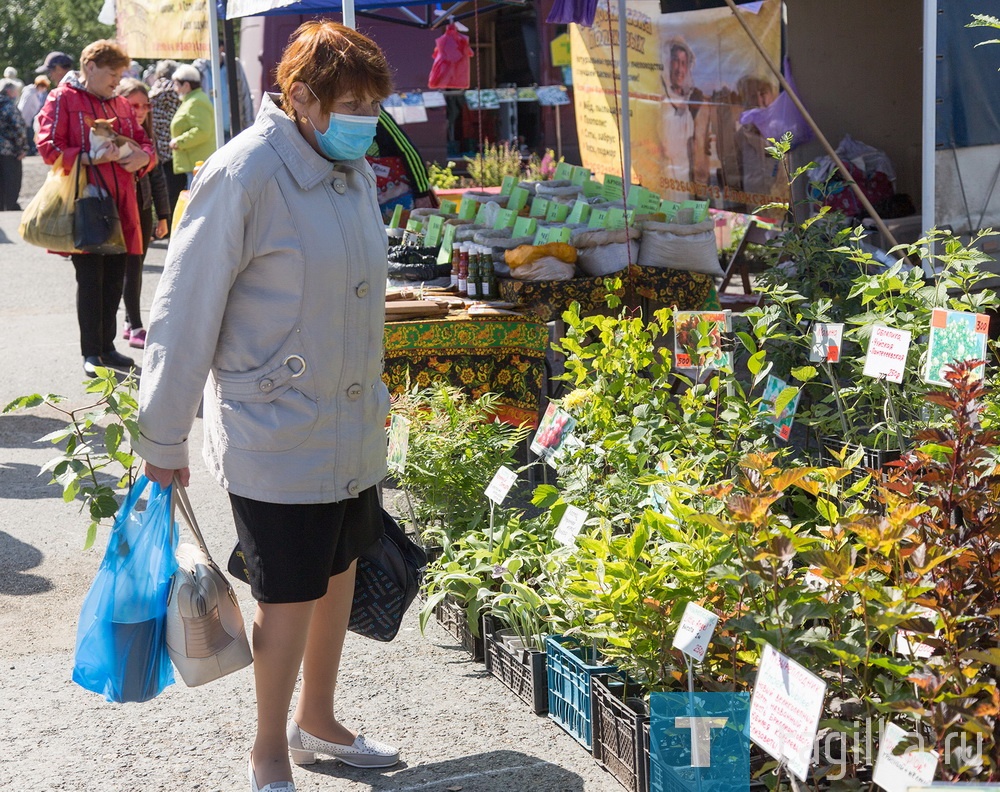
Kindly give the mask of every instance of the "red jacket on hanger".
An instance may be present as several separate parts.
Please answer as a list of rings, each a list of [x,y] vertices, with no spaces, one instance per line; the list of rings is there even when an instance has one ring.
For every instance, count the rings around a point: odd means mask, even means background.
[[[456,25],[452,23],[447,26],[444,35],[436,39],[432,66],[427,84],[430,89],[468,89],[470,85],[470,63],[473,53],[468,37],[459,32]]]

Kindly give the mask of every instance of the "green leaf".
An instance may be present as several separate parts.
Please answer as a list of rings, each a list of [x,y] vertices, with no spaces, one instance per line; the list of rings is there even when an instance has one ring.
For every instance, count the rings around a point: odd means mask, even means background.
[[[747,362],[747,367],[751,374],[756,376],[760,372],[764,362],[766,354],[764,350],[761,350],[751,355]]]
[[[44,403],[43,397],[39,394],[34,394],[26,396],[22,396],[8,403],[3,409],[3,413],[13,412],[19,410],[32,408],[40,405]]]
[[[818,376],[818,372],[816,368],[812,366],[803,366],[791,369],[791,376],[804,383],[816,378]]]
[[[836,506],[830,501],[824,498],[818,497],[816,503],[817,509],[825,521],[830,525],[836,525],[839,520],[839,512]]]
[[[112,456],[117,452],[123,437],[123,430],[120,424],[112,423],[107,426],[105,430],[104,439],[105,447],[108,454]]]
[[[775,415],[780,415],[798,395],[800,389],[794,386],[790,386],[783,389],[775,401],[774,410]]]

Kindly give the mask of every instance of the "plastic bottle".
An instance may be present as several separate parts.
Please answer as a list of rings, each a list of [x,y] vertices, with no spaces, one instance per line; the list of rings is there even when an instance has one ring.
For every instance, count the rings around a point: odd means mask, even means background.
[[[475,245],[470,245],[469,262],[467,274],[467,296],[472,299],[478,299],[480,295],[479,288],[480,277],[479,254],[479,247]]]

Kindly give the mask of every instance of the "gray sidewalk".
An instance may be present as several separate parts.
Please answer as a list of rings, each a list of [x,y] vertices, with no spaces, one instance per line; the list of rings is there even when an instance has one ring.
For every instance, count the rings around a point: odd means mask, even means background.
[[[53,455],[52,448],[33,442],[63,423],[49,410],[0,417],[0,789],[141,792],[196,790],[203,792],[246,792],[246,760],[255,719],[250,668],[201,688],[188,689],[180,681],[148,704],[113,705],[70,681],[78,608],[98,566],[108,533],[102,531],[93,550],[82,552],[86,521],[37,468]],[[415,790],[612,792],[621,788],[578,744],[546,718],[540,718],[468,658],[436,623],[421,637],[413,609],[398,639],[386,645],[349,635],[339,687],[338,711],[347,724],[402,747],[404,763],[388,771],[363,771],[328,762],[294,770],[299,792],[326,790]],[[69,261],[23,244],[17,233],[19,213],[0,213],[0,404],[26,393],[61,393],[75,406],[86,404],[75,314],[73,269]],[[191,496],[210,547],[223,562],[235,539],[227,499],[196,457],[193,461]],[[163,246],[149,252],[142,304],[149,305],[164,258]],[[253,611],[248,589],[236,584],[248,623]],[[196,422],[192,447],[201,447],[201,426]],[[35,185],[42,170],[29,161],[29,171]]]

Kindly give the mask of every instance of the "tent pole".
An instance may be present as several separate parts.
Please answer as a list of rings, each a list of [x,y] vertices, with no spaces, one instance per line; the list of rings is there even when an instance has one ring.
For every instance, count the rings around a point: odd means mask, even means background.
[[[218,13],[215,0],[210,0],[205,4],[209,22],[210,48],[210,68],[212,80],[212,98],[215,126],[216,148],[221,148],[224,144],[223,117],[220,62],[221,58],[219,36]]]
[[[355,5],[354,0],[343,0],[342,13],[343,24],[349,28],[356,29]]]
[[[618,39],[619,73],[621,78],[619,112],[620,110],[620,138],[622,154],[624,192],[626,196],[630,188],[631,168],[630,131],[629,79],[627,45],[627,15],[626,0],[618,0]]]
[[[892,248],[898,244],[880,216],[855,181],[841,159],[787,81],[781,71],[768,54],[763,45],[748,25],[732,0],[724,0],[778,80],[782,88],[798,109],[827,153],[833,160],[845,181],[866,211],[875,222],[884,239],[888,240]]]
[[[922,108],[923,122],[922,145],[922,226],[925,234],[936,225],[936,145],[936,101],[937,79],[936,59],[937,55],[937,0],[923,0],[923,85]]]
[[[230,129],[233,137],[243,130],[243,124],[241,116],[242,102],[240,101],[235,38],[234,21],[229,19],[223,19],[223,45],[228,58],[227,77],[227,84],[229,101]],[[252,119],[247,119],[248,123],[252,123]]]

